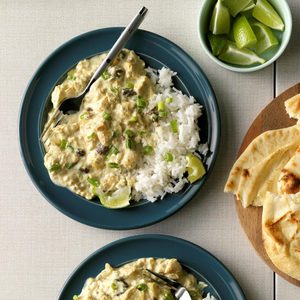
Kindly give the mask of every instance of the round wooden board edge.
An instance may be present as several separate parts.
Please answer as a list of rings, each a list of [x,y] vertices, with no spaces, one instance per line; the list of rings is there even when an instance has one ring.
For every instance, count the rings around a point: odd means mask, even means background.
[[[285,110],[284,103],[286,100],[300,93],[300,83],[299,83],[281,93],[278,97],[274,98],[259,114],[253,122],[247,132],[238,151],[238,157],[240,156],[253,139],[265,131],[294,125],[297,120],[290,119]],[[256,207],[250,206],[246,209],[242,207],[241,201],[239,201],[235,198],[236,209],[239,219],[241,225],[248,238],[258,254],[273,271],[289,282],[300,287],[300,281],[297,280],[280,271],[272,262],[267,254],[263,245],[261,220],[262,216],[262,207]],[[273,117],[278,116],[279,118]],[[271,114],[270,112],[275,112]]]

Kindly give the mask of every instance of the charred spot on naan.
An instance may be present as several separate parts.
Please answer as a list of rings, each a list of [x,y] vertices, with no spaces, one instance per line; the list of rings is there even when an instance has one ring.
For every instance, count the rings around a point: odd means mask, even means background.
[[[248,169],[243,169],[242,174],[242,176],[246,178],[249,177],[250,177],[250,173]]]
[[[299,192],[300,190],[300,178],[298,177],[294,174],[283,168],[282,173],[284,173],[284,174],[281,179],[284,183],[282,190],[284,193],[291,194],[295,194]]]
[[[265,225],[265,229],[268,234],[279,244],[281,245],[285,244],[285,238],[282,233],[281,231],[281,227],[280,226],[279,221],[285,217],[287,215],[284,215],[281,219],[274,223],[272,220],[266,220]]]

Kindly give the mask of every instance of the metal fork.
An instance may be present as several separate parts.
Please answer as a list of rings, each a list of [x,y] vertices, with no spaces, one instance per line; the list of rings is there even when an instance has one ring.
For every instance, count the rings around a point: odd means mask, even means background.
[[[87,85],[83,91],[78,95],[74,97],[70,98],[64,99],[58,108],[47,123],[40,137],[41,140],[46,140],[51,127],[53,128],[57,126],[65,114],[69,115],[77,112],[80,108],[80,106],[84,97],[90,89],[91,85],[100,77],[107,67],[125,45],[132,35],[138,28],[142,22],[148,10],[146,7],[142,7],[142,8],[127,26],[109,52],[104,60],[100,65],[95,72]]]
[[[176,281],[165,276],[150,270],[146,268],[147,271],[153,275],[157,277],[163,281],[169,286],[173,288],[175,291],[175,295],[176,299],[185,300],[192,300],[192,299],[188,292],[186,288]]]

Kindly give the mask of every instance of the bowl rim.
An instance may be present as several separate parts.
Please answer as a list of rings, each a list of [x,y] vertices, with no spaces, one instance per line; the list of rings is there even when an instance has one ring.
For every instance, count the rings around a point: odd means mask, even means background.
[[[290,8],[286,0],[282,0],[278,3],[283,6],[283,9],[286,13],[287,18],[288,22],[285,23],[285,27],[284,32],[286,32],[286,38],[280,45],[278,50],[272,58],[268,60],[263,64],[251,67],[245,67],[241,66],[241,67],[228,64],[223,62],[213,55],[211,51],[208,48],[205,42],[205,38],[202,35],[200,31],[200,22],[203,17],[204,13],[204,8],[207,3],[212,1],[210,0],[204,0],[201,6],[198,14],[197,23],[197,31],[201,46],[204,51],[210,59],[220,66],[228,70],[241,73],[248,73],[256,71],[261,70],[267,67],[277,60],[282,54],[285,50],[290,40],[292,32],[293,25],[292,20],[292,16]],[[289,23],[289,26],[286,26],[287,23]]]

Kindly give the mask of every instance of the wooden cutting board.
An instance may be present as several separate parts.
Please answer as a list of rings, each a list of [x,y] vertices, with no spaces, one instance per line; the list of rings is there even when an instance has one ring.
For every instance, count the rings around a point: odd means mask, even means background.
[[[285,110],[284,101],[299,93],[300,93],[300,83],[299,83],[285,91],[273,100],[270,104],[266,106],[253,122],[245,136],[238,153],[239,157],[253,139],[265,131],[273,129],[277,129],[294,125],[297,120],[290,119]],[[253,207],[243,208],[240,201],[235,200],[236,204],[236,208],[240,222],[245,232],[256,251],[269,266],[276,273],[291,283],[300,287],[300,281],[294,279],[280,271],[270,260],[264,248],[262,238],[262,227],[261,223],[262,217],[262,207]]]

